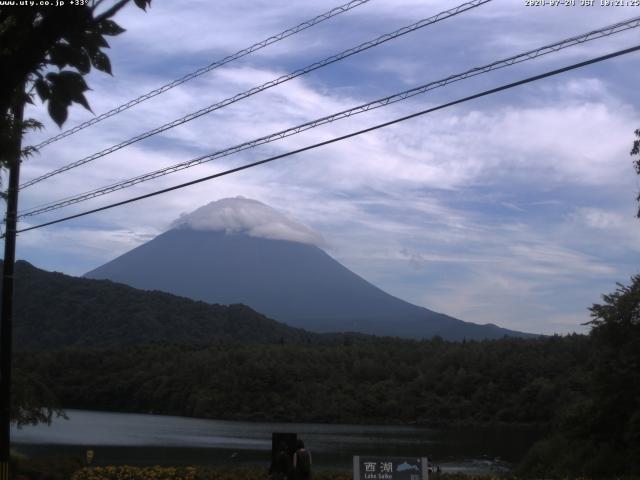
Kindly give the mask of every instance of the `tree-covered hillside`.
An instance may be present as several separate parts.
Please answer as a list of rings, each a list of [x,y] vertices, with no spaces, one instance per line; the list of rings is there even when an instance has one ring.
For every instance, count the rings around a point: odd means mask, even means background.
[[[247,342],[305,342],[318,337],[299,329],[292,328],[268,318],[243,305],[212,305],[156,291],[143,291],[108,281],[90,280],[41,270],[21,260],[16,265],[16,276],[14,310],[14,341],[16,350],[48,350],[71,346],[100,346],[135,345],[164,341],[180,343],[204,343],[214,340],[233,340]]]

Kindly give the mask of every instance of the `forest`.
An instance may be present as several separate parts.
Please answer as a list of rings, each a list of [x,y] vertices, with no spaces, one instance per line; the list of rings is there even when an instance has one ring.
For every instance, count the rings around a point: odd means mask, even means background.
[[[72,348],[37,355],[23,354],[16,358],[17,365],[31,372],[36,372],[54,386],[54,392],[65,407],[169,414],[222,419],[348,423],[477,424],[509,424],[548,425],[558,411],[572,399],[584,396],[591,357],[588,338],[575,335],[566,338],[552,337],[533,340],[507,339],[496,341],[453,343],[435,339],[422,342],[380,338],[350,341],[330,346],[295,344],[251,345],[223,342],[197,346],[162,344],[133,347],[84,349]]]

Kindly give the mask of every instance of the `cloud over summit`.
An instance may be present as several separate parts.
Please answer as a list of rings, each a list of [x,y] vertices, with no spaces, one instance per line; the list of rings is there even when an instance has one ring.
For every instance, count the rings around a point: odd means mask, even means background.
[[[171,228],[187,228],[203,231],[223,231],[229,233],[243,233],[255,237],[276,240],[283,240],[314,245],[321,247],[326,245],[322,235],[308,227],[287,217],[282,213],[258,201],[239,196],[234,198],[226,198],[211,202],[188,214],[183,214],[171,224]]]

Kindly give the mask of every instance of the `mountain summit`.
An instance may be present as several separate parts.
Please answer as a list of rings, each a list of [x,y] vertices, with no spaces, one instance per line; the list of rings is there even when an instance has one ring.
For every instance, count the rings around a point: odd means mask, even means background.
[[[90,278],[111,280],[146,290],[159,290],[211,303],[231,304],[242,303],[270,317],[296,327],[318,332],[347,331],[415,338],[429,338],[435,335],[452,340],[497,338],[506,335],[521,336],[525,334],[500,328],[492,324],[480,325],[462,321],[409,303],[384,292],[340,264],[319,247],[326,243],[320,234],[258,201],[237,197],[213,202],[177,219],[168,231],[85,275]]]
[[[228,233],[242,233],[254,237],[275,240],[283,240],[319,246],[323,246],[325,242],[321,234],[300,223],[290,219],[280,212],[258,201],[239,196],[234,198],[227,198],[212,202],[188,214],[184,214],[172,223],[172,228],[185,228],[200,231],[218,231]]]

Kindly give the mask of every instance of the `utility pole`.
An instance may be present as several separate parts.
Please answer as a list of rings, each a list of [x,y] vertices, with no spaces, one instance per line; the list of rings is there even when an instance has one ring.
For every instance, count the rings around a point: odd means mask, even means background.
[[[9,182],[6,201],[7,201],[3,270],[2,277],[2,304],[0,314],[0,480],[9,480],[10,442],[11,383],[12,343],[12,331],[14,276],[18,196],[21,155],[22,128],[24,107],[23,96],[25,86],[24,82],[16,91],[12,108],[13,119],[11,136],[14,147],[8,159],[9,167]]]

